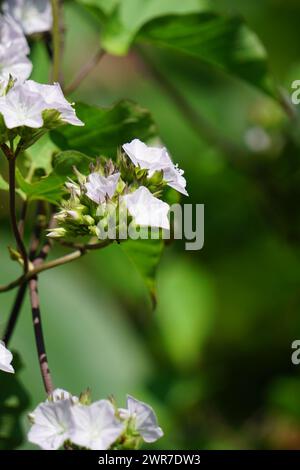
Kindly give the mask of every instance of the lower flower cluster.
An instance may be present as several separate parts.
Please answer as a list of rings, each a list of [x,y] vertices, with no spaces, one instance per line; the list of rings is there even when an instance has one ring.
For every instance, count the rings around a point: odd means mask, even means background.
[[[62,389],[56,389],[45,402],[41,403],[29,416],[32,426],[28,435],[29,441],[38,445],[42,450],[73,449],[100,450],[135,449],[139,448],[143,442],[152,443],[164,435],[159,425],[153,409],[148,405],[128,395],[127,400],[127,408],[118,408],[114,400],[103,399],[92,403],[89,390],[77,397]]]

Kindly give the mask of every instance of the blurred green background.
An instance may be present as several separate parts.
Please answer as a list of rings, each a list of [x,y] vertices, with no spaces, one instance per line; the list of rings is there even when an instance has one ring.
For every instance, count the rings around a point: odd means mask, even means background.
[[[111,247],[68,266],[43,274],[40,281],[41,302],[48,354],[55,384],[76,394],[90,386],[94,400],[112,394],[124,405],[126,392],[149,403],[156,409],[165,436],[154,446],[163,449],[179,449],[300,448],[300,368],[291,364],[291,342],[300,337],[299,174],[299,149],[290,136],[293,130],[282,110],[272,101],[247,85],[205,67],[186,57],[164,52],[155,52],[155,62],[196,111],[211,123],[217,133],[252,151],[250,163],[224,152],[193,129],[171,99],[141,64],[134,51],[126,59],[106,56],[74,95],[74,99],[106,107],[122,97],[132,99],[150,110],[158,126],[161,138],[186,175],[190,197],[183,202],[205,204],[205,247],[199,252],[185,251],[183,242],[175,242],[165,250],[158,274],[158,307],[153,313],[143,280],[118,245]],[[221,11],[242,14],[266,46],[274,76],[290,91],[291,80],[300,79],[299,0],[243,0],[239,2],[220,0],[216,3]],[[44,399],[35,349],[29,304],[26,304],[11,345],[19,352],[24,366],[20,375],[24,396],[23,428],[28,429],[26,413]],[[67,35],[65,65],[67,82],[98,46],[99,37],[93,17],[81,8],[70,3],[66,9]],[[1,192],[0,283],[13,278],[18,271],[8,258],[6,247],[12,240],[8,224],[6,195]],[[35,46],[32,57],[36,65],[33,78],[45,82],[49,76],[43,47]],[[3,327],[14,295],[10,293],[0,296],[0,327]],[[27,443],[18,444],[19,448],[31,448]]]

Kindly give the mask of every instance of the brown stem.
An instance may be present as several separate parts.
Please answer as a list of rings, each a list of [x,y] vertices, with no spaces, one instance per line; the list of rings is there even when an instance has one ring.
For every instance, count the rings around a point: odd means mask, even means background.
[[[99,63],[104,55],[105,55],[105,51],[100,48],[97,52],[82,68],[77,75],[69,85],[65,88],[65,92],[66,94],[70,94],[74,92],[87,77],[95,68]]]
[[[30,302],[31,302],[32,316],[33,323],[37,350],[40,368],[43,381],[46,393],[48,394],[52,393],[53,389],[53,385],[50,371],[47,356],[44,337],[43,332],[39,298],[38,287],[38,277],[34,276],[29,282]]]
[[[4,334],[2,339],[6,345],[9,343],[16,326],[22,307],[24,300],[27,287],[27,282],[23,282],[20,286],[17,293],[9,318]],[[31,239],[29,253],[29,258],[33,262],[36,256],[40,241],[42,226],[40,217],[41,207],[39,203],[37,211],[37,216],[38,220],[35,226],[32,238]],[[42,259],[45,260],[48,254],[51,247],[51,240],[47,239],[39,254],[38,255],[38,259]],[[20,224],[24,225],[24,221],[26,210],[27,205],[24,204],[22,212],[23,216],[19,222],[19,231],[20,229]],[[49,228],[52,228],[53,224],[53,218],[52,218],[49,225]]]

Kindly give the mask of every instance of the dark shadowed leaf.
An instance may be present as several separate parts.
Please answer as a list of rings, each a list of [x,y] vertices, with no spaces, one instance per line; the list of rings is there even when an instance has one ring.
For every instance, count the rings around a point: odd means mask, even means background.
[[[240,18],[228,18],[208,12],[193,14],[182,16],[174,15],[154,20],[144,26],[136,39],[162,47],[167,47],[195,57],[202,61],[222,69],[244,80],[270,94],[274,93],[273,84],[268,72],[266,51],[258,38],[245,24]]]
[[[1,372],[0,403],[0,450],[11,450],[22,444],[24,437],[22,427],[21,418],[24,411],[29,407],[30,401],[29,396],[18,379],[18,373],[22,366],[18,355],[14,352],[14,358],[13,363],[16,373],[17,374],[9,374]]]
[[[93,156],[104,155],[114,157],[116,156],[117,148],[123,144],[135,138],[139,138],[142,140],[147,140],[156,134],[156,128],[152,118],[148,111],[129,101],[122,101],[110,108],[101,108],[84,104],[79,104],[76,108],[76,112],[79,118],[85,123],[85,127],[65,126],[51,132],[51,137],[54,143],[63,150],[72,149],[86,153]]]

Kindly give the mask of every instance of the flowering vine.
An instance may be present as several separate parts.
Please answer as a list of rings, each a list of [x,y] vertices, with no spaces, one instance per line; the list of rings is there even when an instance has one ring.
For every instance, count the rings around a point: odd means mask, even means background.
[[[186,182],[182,171],[172,161],[165,147],[151,147],[136,137],[116,148],[114,159],[104,155],[91,156],[68,149],[65,155],[52,154],[51,173],[41,175],[32,164],[25,178],[21,170],[31,149],[43,136],[64,126],[85,127],[84,119],[77,115],[74,105],[67,100],[59,82],[61,74],[61,29],[60,25],[61,5],[58,1],[13,0],[3,2],[0,23],[0,148],[8,164],[8,181],[10,217],[16,248],[10,248],[10,256],[22,267],[22,276],[0,288],[1,293],[18,287],[18,291],[0,345],[0,371],[14,373],[13,356],[8,348],[27,290],[29,291],[38,358],[47,399],[36,407],[29,417],[31,425],[28,435],[29,441],[46,450],[67,449],[137,449],[143,442],[152,443],[164,435],[150,406],[128,395],[126,408],[119,408],[113,398],[92,402],[89,390],[78,397],[54,387],[47,356],[42,320],[38,283],[40,273],[75,260],[92,251],[105,248],[108,244],[122,241],[124,229],[155,229],[160,237],[163,230],[170,230],[169,214],[170,206],[165,199],[168,187],[186,196]],[[39,35],[52,30],[52,44],[50,55],[53,60],[54,83],[43,84],[29,79],[33,67],[28,57],[30,52],[26,37]],[[36,203],[36,223],[33,228],[29,248],[24,238],[27,206]],[[75,251],[47,262],[46,259],[54,241]],[[18,219],[16,193],[23,198],[22,214]],[[81,78],[77,77],[69,88],[79,85]],[[69,164],[69,155],[77,161],[78,165]],[[114,234],[107,237],[113,221]],[[39,191],[33,198],[33,190]]]

